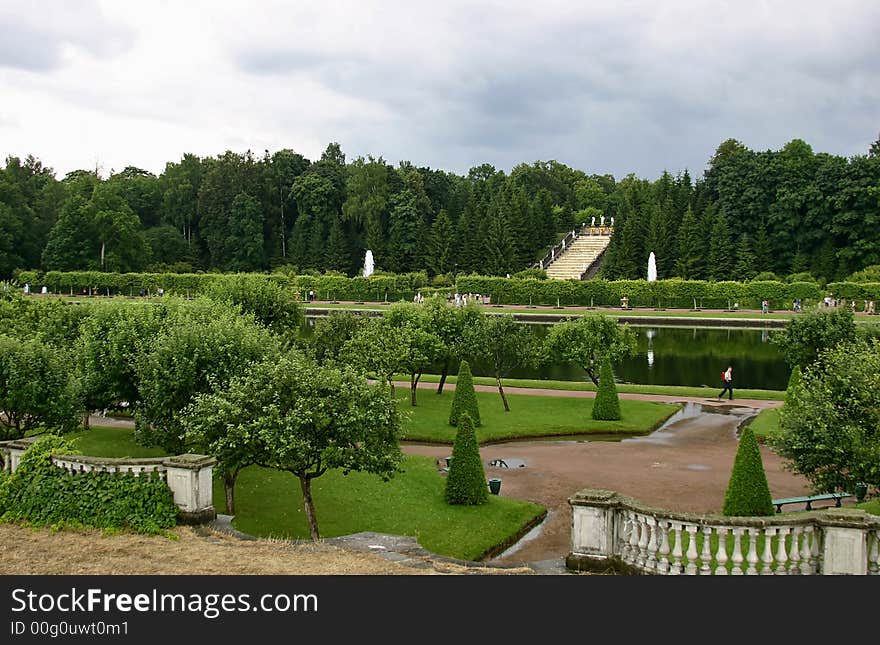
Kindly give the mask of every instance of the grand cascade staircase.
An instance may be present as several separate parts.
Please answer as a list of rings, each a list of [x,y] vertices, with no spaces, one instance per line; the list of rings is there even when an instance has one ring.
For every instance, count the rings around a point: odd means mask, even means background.
[[[573,279],[580,280],[589,267],[597,260],[607,247],[610,241],[610,235],[599,235],[581,234],[566,244],[563,249],[556,251],[548,264],[544,266],[549,279]]]

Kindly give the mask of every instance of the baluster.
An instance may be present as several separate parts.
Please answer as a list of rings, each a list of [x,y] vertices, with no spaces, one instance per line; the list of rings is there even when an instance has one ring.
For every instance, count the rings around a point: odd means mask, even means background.
[[[685,573],[688,575],[696,575],[697,571],[696,560],[697,560],[696,535],[698,528],[696,525],[689,524],[684,527],[688,534],[687,561]]]
[[[632,511],[629,512],[630,526],[631,524],[629,537],[628,562],[631,564],[636,565],[638,561],[638,544],[640,537],[640,528],[636,514]]]
[[[661,574],[665,574],[669,571],[670,567],[668,556],[670,552],[669,535],[670,522],[667,520],[659,520],[657,522],[660,532],[660,544],[658,554],[658,558],[657,569]]]
[[[700,575],[709,575],[711,572],[710,564],[711,558],[711,543],[712,527],[704,525],[701,530],[703,535],[703,542],[700,559],[701,560]]]
[[[793,574],[801,574],[800,563],[800,554],[799,539],[802,531],[802,527],[796,526],[791,528],[791,543],[789,547],[790,573]]]
[[[780,527],[777,532],[778,533],[777,550],[776,559],[777,563],[777,567],[775,571],[775,575],[788,575],[787,567],[786,536],[790,529],[786,527]]]
[[[630,527],[627,512],[622,510],[616,514],[618,524],[618,529],[615,534],[616,542],[614,551],[625,563],[627,560],[629,545],[628,543]]]
[[[645,569],[647,565],[647,547],[649,538],[648,533],[649,529],[646,516],[637,515],[640,530],[640,534],[638,544],[638,551],[637,564],[640,568]]]
[[[762,563],[761,575],[772,575],[773,573],[771,566],[773,562],[772,547],[772,542],[773,538],[776,534],[776,529],[773,527],[767,527],[764,531],[764,546],[761,559]]]
[[[728,575],[727,564],[728,560],[727,545],[727,536],[729,529],[723,526],[717,528],[718,542],[718,547],[716,551],[716,562],[715,575]]]
[[[748,527],[747,531],[749,538],[749,547],[747,557],[748,567],[746,571],[746,575],[757,575],[758,571],[756,566],[758,561],[757,550],[757,536],[759,530],[753,527]]]
[[[868,569],[869,569],[869,575],[880,575],[880,530],[876,530],[869,534],[873,536],[873,543],[870,550]]]
[[[672,551],[672,561],[670,569],[670,575],[680,575],[683,570],[681,559],[683,553],[682,544],[682,526],[680,522],[672,522],[673,536],[674,544]]]
[[[804,575],[811,575],[815,572],[814,565],[811,561],[811,550],[810,543],[813,531],[813,526],[807,526],[802,528],[803,534],[801,545],[801,550],[800,554],[801,560],[801,573]]]
[[[650,537],[647,546],[647,554],[645,566],[650,571],[656,571],[658,567],[657,551],[659,547],[658,522],[653,516],[647,516],[647,522],[650,532]]]
[[[731,573],[733,575],[743,575],[742,564],[744,560],[741,547],[741,540],[744,528],[736,527],[731,530],[734,536],[734,546],[731,561],[732,559],[733,567]]]
[[[814,573],[821,573],[822,567],[822,552],[820,544],[824,534],[817,528],[819,527],[811,526],[812,535],[810,557],[811,568]]]

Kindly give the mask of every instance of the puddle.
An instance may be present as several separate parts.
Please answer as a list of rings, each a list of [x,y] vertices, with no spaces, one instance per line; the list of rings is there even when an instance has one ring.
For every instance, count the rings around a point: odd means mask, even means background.
[[[497,458],[488,462],[487,466],[490,467],[505,469],[518,468],[524,468],[527,464],[523,459],[515,458],[508,458]]]
[[[513,545],[493,559],[494,560],[501,559],[514,554],[521,549],[527,544],[541,535],[544,527],[555,513],[556,512],[548,509],[547,514],[542,522],[533,528],[528,532]]]

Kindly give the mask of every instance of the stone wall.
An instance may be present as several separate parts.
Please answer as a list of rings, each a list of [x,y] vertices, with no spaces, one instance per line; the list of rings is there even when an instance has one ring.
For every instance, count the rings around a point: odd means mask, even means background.
[[[75,455],[53,455],[53,464],[72,474],[92,472],[131,473],[135,475],[158,473],[168,486],[179,509],[179,522],[186,524],[196,524],[213,520],[217,516],[212,500],[212,474],[216,459],[205,455],[185,454],[169,457],[145,458],[109,458]],[[22,439],[12,441],[0,442],[4,470],[13,471],[18,467],[22,456],[35,439]]]

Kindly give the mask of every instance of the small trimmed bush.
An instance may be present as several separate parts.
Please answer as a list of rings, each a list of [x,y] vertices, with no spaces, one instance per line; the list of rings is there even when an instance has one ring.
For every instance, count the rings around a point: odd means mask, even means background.
[[[725,497],[723,514],[730,516],[774,516],[774,508],[757,441],[751,428],[746,425],[740,436],[739,445]]]
[[[473,424],[470,416],[465,412],[460,416],[445,488],[445,499],[448,504],[461,505],[475,505],[485,503],[488,498],[487,482],[479,451]]]
[[[461,361],[458,377],[452,403],[449,421],[450,425],[457,426],[460,418],[462,414],[468,414],[474,427],[479,427],[481,423],[477,399],[474,391],[472,375],[469,365],[467,361]]]
[[[802,382],[802,373],[799,366],[795,365],[790,376],[786,391],[785,401],[788,402],[796,388],[800,386]]]
[[[605,358],[600,369],[599,384],[592,411],[592,418],[595,420],[620,420],[621,418],[619,399],[612,368],[609,359]]]

